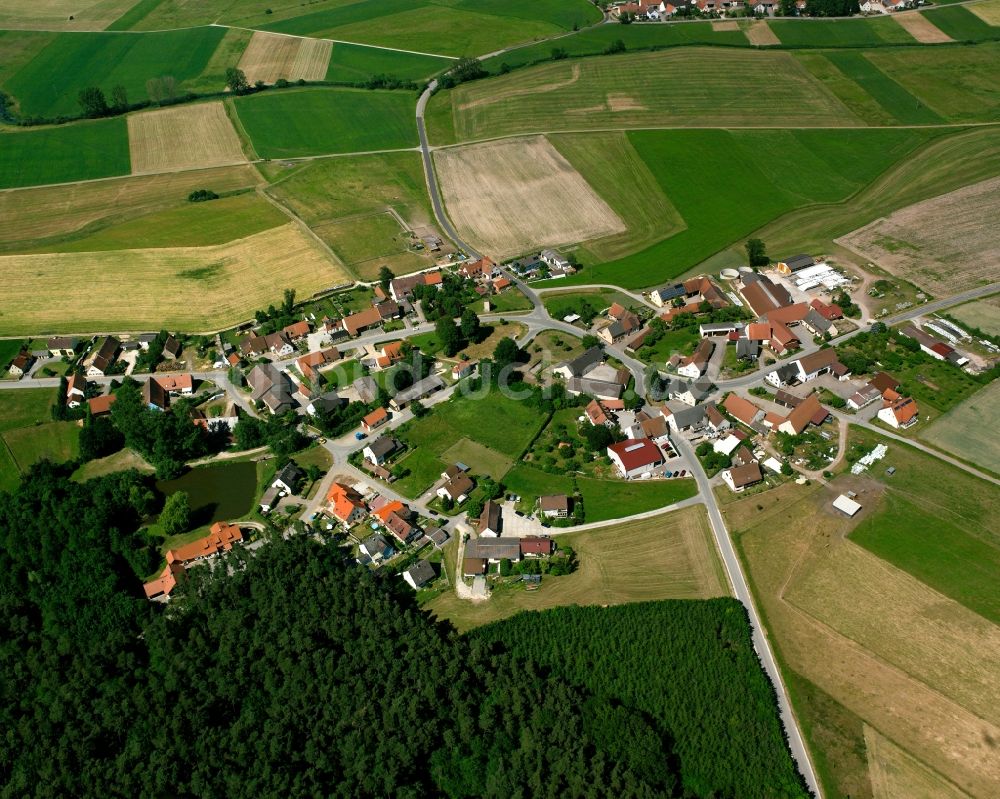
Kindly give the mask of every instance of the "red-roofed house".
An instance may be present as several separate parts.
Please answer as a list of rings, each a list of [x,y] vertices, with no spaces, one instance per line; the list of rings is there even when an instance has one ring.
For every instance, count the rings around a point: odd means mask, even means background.
[[[352,488],[340,483],[333,483],[327,495],[327,501],[330,514],[335,518],[349,526],[356,524],[366,516],[367,510],[359,493]]]
[[[243,540],[242,530],[239,526],[220,521],[213,524],[208,535],[195,541],[177,548],[169,550],[166,554],[168,563],[175,562],[187,564],[197,560],[231,550],[233,545]]]
[[[885,400],[885,406],[878,413],[878,419],[896,429],[905,429],[915,424],[919,418],[919,411],[916,401],[910,397],[897,396],[896,400]]]
[[[835,304],[827,304],[818,299],[813,299],[809,305],[814,309],[824,318],[830,321],[834,321],[843,318],[843,312],[839,305]]]
[[[585,409],[585,413],[592,424],[596,426],[603,425],[610,427],[615,424],[614,420],[609,414],[604,406],[599,400],[595,399],[588,404]]]
[[[785,421],[778,426],[778,431],[794,435],[798,435],[810,424],[820,423],[829,415],[820,403],[816,394],[811,394],[802,401],[799,405],[792,409]],[[820,420],[816,423],[814,419]]]
[[[162,597],[169,597],[171,592],[186,575],[186,570],[182,564],[168,557],[168,562],[159,576],[145,583],[143,587],[147,599],[156,599]]]
[[[388,413],[385,408],[378,408],[362,418],[361,427],[365,432],[370,433],[388,421],[389,417]]]
[[[456,380],[462,379],[474,373],[478,365],[478,361],[473,361],[465,361],[454,365],[451,370],[452,378]]]
[[[729,415],[746,425],[751,426],[764,417],[764,412],[752,402],[731,392],[726,398],[723,404],[724,408]]]
[[[311,327],[308,321],[303,320],[284,327],[283,331],[290,340],[295,341],[307,336],[311,332]]]
[[[296,363],[301,374],[308,380],[315,380],[319,370],[324,366],[339,359],[340,356],[337,348],[327,348],[329,349],[311,352],[299,358]]]
[[[376,365],[381,369],[387,368],[402,359],[403,341],[394,341],[383,346],[381,353],[376,358]]]
[[[624,478],[629,479],[640,476],[665,463],[663,453],[651,439],[641,438],[619,442],[608,447],[607,454]]]
[[[118,397],[114,393],[93,398],[88,401],[90,413],[95,417],[102,416],[110,413],[111,406]]]

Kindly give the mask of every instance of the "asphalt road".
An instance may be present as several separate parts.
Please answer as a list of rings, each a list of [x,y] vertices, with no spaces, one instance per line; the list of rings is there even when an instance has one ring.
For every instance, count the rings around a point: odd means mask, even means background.
[[[790,702],[782,676],[771,651],[764,626],[758,613],[708,478],[688,441],[682,435],[672,435],[671,439],[676,450],[687,458],[699,489],[699,494],[706,507],[714,536],[736,598],[746,607],[751,624],[753,644],[763,667],[775,688],[781,717],[791,753],[810,790],[818,797],[822,797],[822,792]]]

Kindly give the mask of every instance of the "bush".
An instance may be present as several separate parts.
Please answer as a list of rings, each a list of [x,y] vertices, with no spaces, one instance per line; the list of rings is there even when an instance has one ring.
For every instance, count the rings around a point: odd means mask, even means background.
[[[219,195],[213,191],[206,189],[201,189],[193,191],[189,194],[188,199],[189,202],[202,202],[214,200],[219,198]]]

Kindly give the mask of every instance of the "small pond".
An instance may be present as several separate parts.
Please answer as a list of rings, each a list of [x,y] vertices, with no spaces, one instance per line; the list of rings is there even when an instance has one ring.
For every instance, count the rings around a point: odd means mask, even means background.
[[[184,491],[188,494],[192,515],[192,526],[200,526],[218,521],[230,520],[244,516],[252,509],[257,487],[256,463],[242,461],[215,464],[194,468],[177,479],[157,481],[156,486],[159,491],[168,496],[179,491]]]

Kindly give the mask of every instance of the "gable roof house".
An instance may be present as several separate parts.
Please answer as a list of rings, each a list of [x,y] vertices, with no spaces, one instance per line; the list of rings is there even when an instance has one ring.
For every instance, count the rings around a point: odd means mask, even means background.
[[[91,377],[104,376],[116,357],[121,346],[119,340],[112,336],[106,336],[101,340],[99,345],[84,363],[86,370],[86,375]]]
[[[469,376],[475,372],[478,367],[478,361],[471,360],[467,361],[463,361],[453,366],[451,372],[453,379],[458,380]]]
[[[396,552],[385,537],[379,533],[374,533],[363,540],[358,549],[375,563],[387,559]]]
[[[585,414],[590,422],[596,426],[603,425],[609,427],[613,427],[616,423],[614,418],[601,402],[597,399],[593,399],[585,408]]]
[[[367,510],[359,493],[354,489],[346,485],[334,482],[327,493],[327,504],[330,515],[347,525],[351,526],[361,521],[367,514]]]
[[[564,494],[548,495],[539,497],[539,509],[542,515],[548,518],[567,518],[570,511],[570,501],[568,496]]]
[[[66,396],[66,404],[68,408],[75,408],[79,406],[86,396],[87,381],[81,372],[73,372],[69,377],[67,381]]]
[[[572,360],[564,362],[553,368],[553,374],[558,375],[567,380],[583,376],[605,360],[605,355],[602,349],[598,347],[592,347]]]
[[[477,532],[479,536],[484,536],[499,537],[502,525],[502,514],[500,506],[491,500],[485,503],[477,524]]]
[[[186,576],[186,571],[182,563],[169,559],[162,572],[154,579],[144,583],[143,587],[146,598],[150,600],[167,599],[174,588],[183,581]]]
[[[403,572],[402,576],[405,582],[413,589],[417,590],[435,579],[436,575],[432,565],[426,560],[418,560]]]
[[[836,351],[832,348],[825,348],[804,356],[793,362],[798,371],[798,381],[806,382],[826,373],[832,372],[834,365],[840,363]]]
[[[317,378],[319,371],[322,367],[334,362],[340,358],[339,349],[332,347],[327,349],[311,352],[297,359],[296,363],[300,372],[305,378],[313,382]]]
[[[792,304],[792,298],[788,290],[765,277],[754,273],[742,273],[740,294],[753,313],[759,316]]]
[[[673,387],[670,394],[670,398],[679,400],[690,406],[694,406],[702,402],[710,396],[712,392],[712,381],[703,377],[688,383],[679,380]]]
[[[394,452],[399,448],[398,442],[393,438],[389,436],[381,436],[367,445],[363,448],[363,455],[366,460],[375,465],[380,465]]]
[[[521,561],[521,539],[514,537],[480,537],[471,539],[466,543],[465,554],[466,559],[481,559],[493,563],[498,563],[502,560]]]
[[[354,380],[352,386],[358,394],[361,401],[365,403],[370,403],[374,401],[378,394],[378,386],[374,379],[369,375],[365,375]]]
[[[390,407],[398,412],[414,401],[422,399],[444,388],[445,384],[441,378],[433,374],[415,383],[410,387],[399,392],[390,401]]]
[[[869,382],[880,391],[880,393],[884,394],[891,389],[893,390],[898,389],[900,382],[886,372],[882,371],[873,376]]]
[[[650,418],[642,419],[639,424],[643,437],[651,439],[659,445],[669,440],[669,426],[665,417],[661,415],[658,415]]]
[[[810,301],[810,307],[824,318],[830,321],[838,320],[843,318],[843,312],[840,306],[834,303],[828,304],[817,298]]]
[[[107,394],[88,399],[88,405],[91,416],[96,417],[103,416],[109,414],[111,406],[117,398],[117,394]]]
[[[169,404],[169,399],[167,393],[155,378],[149,377],[143,384],[141,390],[141,394],[143,401],[147,408],[154,410],[166,410]]]
[[[730,428],[731,424],[729,420],[722,414],[714,404],[706,405],[705,413],[707,424],[713,431],[718,432]]]
[[[703,338],[696,347],[692,355],[684,359],[678,369],[678,374],[694,379],[702,376],[707,369],[712,354],[714,349],[714,343],[708,338]]]
[[[283,332],[278,331],[267,335],[264,338],[267,349],[279,357],[283,357],[294,353],[295,349],[287,335]]]
[[[294,494],[297,486],[302,481],[305,476],[305,472],[292,461],[290,461],[277,472],[271,483],[272,486],[289,495]]]
[[[163,346],[163,356],[170,360],[177,360],[182,352],[182,344],[177,338],[169,334]]]
[[[624,388],[622,384],[618,382],[586,377],[579,378],[573,377],[566,384],[566,392],[573,395],[587,394],[601,399],[614,400],[620,397]]]
[[[610,445],[607,449],[607,454],[624,478],[630,479],[649,472],[665,463],[665,459],[662,452],[655,442],[649,439],[643,438],[627,440]]]
[[[804,431],[808,425],[821,423],[827,417],[828,413],[820,403],[816,394],[809,394],[800,404],[793,408],[787,417],[778,427],[779,431],[793,435],[797,435]]]
[[[361,427],[364,431],[369,433],[386,423],[390,419],[386,408],[379,407],[363,417],[361,421]]]
[[[793,362],[782,365],[776,369],[769,372],[764,377],[765,381],[779,388],[799,381],[799,371],[797,363]]]
[[[371,307],[345,317],[340,322],[343,329],[351,336],[357,336],[363,331],[371,327],[377,326],[382,323],[382,317],[379,312],[375,307]]]
[[[919,412],[917,404],[912,397],[899,397],[893,400],[886,400],[885,405],[877,414],[879,420],[896,429],[906,429],[917,423],[919,419]]]
[[[828,333],[832,336],[837,336],[837,327],[828,318],[821,314],[814,307],[810,309],[804,320],[804,324],[810,331],[816,335],[821,336]]]
[[[178,562],[184,565],[211,556],[230,551],[235,543],[242,542],[243,538],[242,530],[239,526],[220,521],[213,524],[208,535],[200,539],[167,551],[166,556],[168,562]]]
[[[402,352],[404,342],[400,340],[388,343],[384,345],[375,360],[376,366],[380,369],[385,369],[398,362],[403,357]]]
[[[398,303],[410,298],[416,285],[431,285],[440,290],[443,282],[441,271],[434,271],[405,276],[393,279],[389,285],[389,293],[392,299]]]
[[[375,508],[373,503],[373,515],[381,521],[389,532],[398,540],[404,544],[420,531],[408,521],[412,517],[412,513],[408,507],[398,500],[389,500]]]
[[[676,432],[684,430],[700,425],[706,416],[709,406],[704,404],[682,409],[677,411],[672,411],[668,408],[660,409],[670,429]]]
[[[280,414],[286,411],[294,409],[295,405],[292,395],[292,382],[288,375],[270,363],[262,363],[254,367],[246,378],[253,390],[251,396],[254,402],[262,402],[272,414]]]
[[[762,481],[763,477],[759,466],[756,462],[752,462],[745,465],[731,468],[722,472],[722,478],[729,488],[733,491],[738,493],[743,491],[748,487]]]
[[[675,299],[686,296],[686,291],[683,283],[678,283],[674,285],[652,290],[648,296],[655,306],[663,307],[669,304]]]
[[[55,336],[48,339],[47,343],[47,347],[52,357],[73,357],[75,354],[75,350],[79,340],[71,337]]]
[[[442,484],[436,491],[438,497],[451,499],[455,504],[459,504],[463,502],[467,499],[469,494],[474,488],[474,484],[470,477],[462,472],[451,477]]]
[[[882,392],[875,386],[871,383],[868,383],[849,398],[847,399],[846,403],[848,407],[854,410],[859,410],[874,402],[882,397]]]
[[[244,357],[257,357],[267,352],[268,348],[265,337],[253,334],[249,334],[238,341],[240,351]]]
[[[19,378],[24,376],[30,369],[35,359],[29,352],[22,350],[12,361],[8,370],[11,375]]]
[[[550,537],[544,536],[526,536],[519,539],[519,543],[522,557],[538,557],[551,555],[555,548],[555,543]]]
[[[758,359],[760,354],[760,345],[759,341],[750,339],[745,337],[742,337],[736,340],[736,348],[735,352],[737,360],[749,361]]]
[[[731,392],[723,401],[723,406],[727,413],[738,421],[750,428],[755,429],[755,425],[761,421],[765,416],[765,412],[760,408],[750,401]]]

